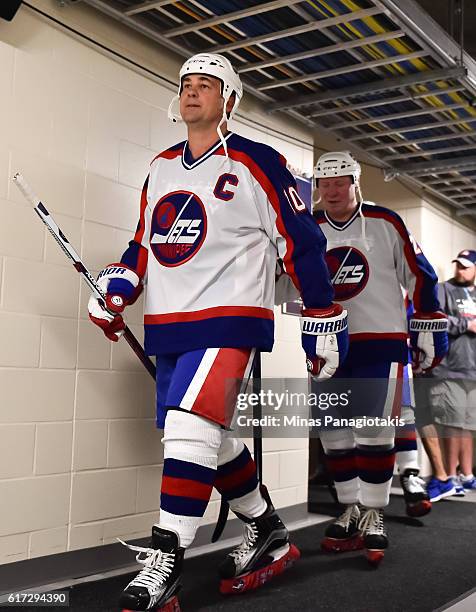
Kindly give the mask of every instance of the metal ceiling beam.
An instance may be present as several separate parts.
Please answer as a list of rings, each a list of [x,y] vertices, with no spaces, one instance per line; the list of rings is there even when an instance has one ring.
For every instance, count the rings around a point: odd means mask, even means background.
[[[451,168],[447,168],[442,170],[437,170],[431,169],[424,171],[423,170],[419,172],[416,176],[420,177],[432,175],[438,175],[442,173],[443,172],[449,172],[453,170]],[[464,168],[465,171],[469,168]],[[474,167],[476,168],[476,163]]]
[[[379,14],[383,12],[380,8],[372,7],[374,8],[360,10],[330,18],[318,20],[314,20],[302,25],[272,32],[258,36],[245,38],[241,40],[223,45],[217,45],[206,50],[207,52],[220,53],[254,45],[262,44],[283,38],[294,36],[307,32],[318,30]]]
[[[458,146],[441,148],[429,150],[422,150],[395,155],[391,155],[383,158],[383,161],[388,162],[398,160],[418,157],[422,157],[430,155],[442,154],[460,151],[467,151],[472,148],[476,148],[476,141],[471,148],[471,144],[467,144]]]
[[[424,98],[438,96],[458,92],[465,88],[461,86],[456,86],[443,89],[415,94],[409,91],[407,94],[376,100],[370,100],[363,102],[340,107],[336,107],[332,109],[325,109],[311,113],[307,116],[311,118],[335,114],[339,114],[359,110],[364,110],[380,106],[384,106],[390,104],[408,101],[413,101]]]
[[[471,191],[476,190],[476,184],[466,184],[468,185],[452,186],[446,187],[439,190],[443,193],[449,193],[456,190],[463,191]],[[459,195],[458,193],[454,195]]]
[[[339,42],[335,44],[288,55],[285,55],[254,63],[249,63],[239,70],[240,74],[278,65],[280,64],[293,62],[309,58],[313,58],[324,55],[347,50],[381,42],[401,38],[407,34],[401,30],[380,34],[366,38],[353,40],[345,42]]]
[[[324,78],[335,76],[342,74],[347,74],[390,64],[394,64],[419,58],[429,55],[428,51],[417,51],[411,53],[384,58],[361,63],[344,66],[339,68],[322,71],[291,78],[280,80],[274,80],[267,84],[256,87],[260,91],[266,91],[272,89],[313,81],[318,81]]]
[[[461,209],[456,211],[456,216],[467,216],[465,215],[471,216],[475,216],[476,214],[476,209]],[[467,206],[472,205],[476,205],[476,202],[472,202],[465,205]]]
[[[338,36],[336,32],[337,28],[334,27],[330,28],[324,28],[320,30],[331,43],[340,45],[345,43],[342,38]],[[367,51],[364,51],[364,47],[354,47],[356,48],[347,49],[347,54],[359,62],[369,59],[366,55]],[[313,17],[306,11],[302,8],[302,4],[290,6],[290,10],[298,15],[306,22],[312,21]],[[384,68],[376,68],[371,70],[372,74],[381,79],[385,78],[386,72]],[[296,63],[292,64],[285,64],[296,72],[303,73],[304,71],[299,69]],[[265,49],[271,53],[269,44]],[[317,86],[313,86],[314,91],[318,90]],[[280,53],[273,53],[279,57]],[[342,26],[339,30],[343,30]]]
[[[464,132],[447,134],[445,135],[440,135],[424,137],[418,139],[388,143],[367,147],[364,149],[367,151],[374,151],[385,150],[389,148],[395,148],[406,147],[412,145],[418,145],[423,143],[436,142],[457,139],[463,139],[467,137],[476,136],[476,132],[472,131],[466,131]]]
[[[457,174],[458,175],[447,178],[439,178],[425,182],[429,185],[439,185],[443,188],[449,184],[455,181],[461,181],[465,180],[470,181],[474,178],[476,179],[476,177],[466,176]],[[469,183],[466,183],[460,186],[465,186],[469,185]]]
[[[413,0],[373,0],[374,4],[390,12],[392,20],[408,32],[415,41],[426,48],[431,49],[436,61],[443,61],[446,66],[455,66],[459,64],[461,55],[460,45],[450,36]],[[474,94],[476,91],[476,61],[467,53],[463,51],[463,61],[468,70],[467,84]]]
[[[472,123],[476,122],[476,117],[471,118],[462,118],[457,120],[445,121],[437,121],[429,123],[416,125],[392,130],[384,130],[376,132],[361,134],[347,138],[347,140],[352,142],[372,138],[378,138],[385,136],[394,135],[409,132],[416,132],[422,130],[453,126],[454,125],[459,125],[467,123]]]
[[[220,25],[262,13],[267,12],[286,6],[293,5],[303,0],[274,0],[270,2],[262,2],[252,7],[219,15],[198,21],[191,24],[186,24],[166,31],[161,33],[167,38],[170,38],[216,25]]]
[[[466,102],[462,103],[455,103],[440,107],[430,107],[397,113],[372,117],[368,117],[364,119],[354,121],[342,122],[331,126],[332,129],[339,129],[351,127],[356,127],[369,124],[390,121],[405,118],[419,116],[429,114],[427,115],[432,115],[436,113],[445,112],[454,109],[467,107],[470,105]]]
[[[187,56],[191,55],[191,51],[186,49],[183,45],[178,44],[168,40],[160,34],[154,26],[146,25],[146,22],[134,18],[125,14],[121,11],[115,8],[103,0],[85,0],[88,5],[92,6],[105,14],[130,27],[147,37],[163,45],[170,50],[177,52],[181,56]]]
[[[470,166],[476,166],[476,155],[463,157],[453,157],[446,159],[425,162],[404,164],[391,168],[398,173],[402,173],[410,175],[417,175],[431,171],[434,173],[441,171],[448,168],[455,170]]]
[[[289,101],[283,102],[277,102],[269,106],[268,111],[271,112],[280,111],[301,106],[357,96],[361,95],[376,94],[409,86],[423,84],[436,81],[455,79],[461,78],[466,75],[466,69],[461,67],[456,68],[431,70],[401,77],[390,78],[343,88],[339,88],[315,94],[298,96]]]
[[[138,5],[130,7],[122,11],[124,15],[131,16],[142,12],[146,12],[150,10],[156,9],[169,4],[173,4],[174,0],[155,0],[151,1],[144,2]]]

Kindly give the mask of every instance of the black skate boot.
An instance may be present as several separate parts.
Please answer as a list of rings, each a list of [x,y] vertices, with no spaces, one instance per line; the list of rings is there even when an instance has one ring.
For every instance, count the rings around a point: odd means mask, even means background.
[[[384,552],[388,545],[388,537],[383,522],[383,509],[379,508],[362,508],[361,513],[361,517],[358,528],[362,531],[364,547],[366,550],[367,559],[370,564],[376,566],[381,562],[384,556]]]
[[[274,508],[267,493],[263,487],[262,492],[268,504],[267,510],[259,517],[251,519],[236,513],[239,518],[244,522],[244,537],[240,545],[230,552],[219,568],[219,574],[221,578],[220,589],[221,594],[240,594],[246,591],[257,588],[283,572],[295,562],[300,557],[300,553],[296,546],[289,543],[289,534]]]
[[[325,532],[325,537],[321,544],[322,549],[328,552],[346,552],[355,550],[359,550],[363,548],[363,540],[362,535],[358,526],[360,518],[360,510],[358,504],[352,504],[347,506],[345,510],[332,524],[328,526]]]
[[[400,481],[404,496],[406,507],[406,512],[409,517],[421,517],[427,514],[431,511],[432,505],[425,488],[425,481],[418,476],[420,470],[410,468],[405,470],[400,477]]]
[[[127,586],[120,597],[119,604],[123,612],[151,610],[155,612],[180,612],[180,608],[176,594],[181,586],[179,582],[185,549],[178,547],[178,535],[172,531],[153,526],[150,548],[145,548],[129,545],[121,541],[125,546],[139,553],[135,559],[145,566],[139,573]]]

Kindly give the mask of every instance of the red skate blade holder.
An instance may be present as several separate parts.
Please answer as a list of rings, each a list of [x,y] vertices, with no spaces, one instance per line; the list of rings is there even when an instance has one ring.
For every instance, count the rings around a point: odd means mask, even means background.
[[[380,564],[384,557],[384,551],[382,550],[376,550],[368,549],[367,552],[367,560],[370,565],[374,567],[376,567]]]
[[[176,595],[175,595],[166,602],[165,604],[158,608],[151,608],[146,612],[181,612],[180,604]],[[137,612],[132,610],[131,610],[123,608],[121,612]]]
[[[234,578],[221,580],[220,585],[220,592],[224,595],[237,595],[258,588],[276,576],[282,573],[291,567],[301,556],[299,550],[295,545],[291,544],[288,551],[284,556],[265,567],[249,573]]]
[[[341,552],[349,552],[364,549],[364,544],[362,535],[359,533],[345,540],[341,540],[334,538],[330,538],[328,537],[323,540],[321,544],[321,548],[326,552],[340,553]]]

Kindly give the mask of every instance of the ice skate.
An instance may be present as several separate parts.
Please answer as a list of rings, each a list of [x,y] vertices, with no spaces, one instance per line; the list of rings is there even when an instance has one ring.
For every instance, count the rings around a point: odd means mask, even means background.
[[[404,496],[406,507],[406,512],[409,517],[421,517],[429,513],[431,510],[432,505],[425,488],[425,481],[418,476],[419,470],[410,468],[405,470],[400,477],[400,481]]]
[[[322,549],[328,552],[345,552],[362,549],[363,547],[363,538],[358,526],[360,518],[360,510],[358,504],[352,504],[347,506],[345,510],[332,524],[328,526],[325,532],[325,537],[321,543]]]
[[[170,531],[153,525],[150,548],[146,548],[124,544],[130,549],[139,552],[135,559],[145,567],[139,573],[127,586],[120,597],[119,604],[123,612],[142,611],[149,610],[155,612],[180,612],[180,606],[176,595],[180,587],[180,577],[183,560],[184,550],[178,546],[178,535],[172,531]]]
[[[366,551],[367,560],[371,565],[378,566],[384,556],[384,552],[388,545],[388,539],[383,522],[383,509],[379,508],[363,508],[361,512],[361,518],[359,523],[359,527],[362,533],[364,547]]]
[[[250,519],[237,513],[238,517],[244,522],[244,537],[240,545],[230,552],[219,568],[219,574],[221,578],[220,589],[221,594],[238,594],[257,588],[283,572],[295,562],[300,557],[300,553],[296,546],[289,543],[289,534],[268,498],[268,507],[265,513],[258,518]]]

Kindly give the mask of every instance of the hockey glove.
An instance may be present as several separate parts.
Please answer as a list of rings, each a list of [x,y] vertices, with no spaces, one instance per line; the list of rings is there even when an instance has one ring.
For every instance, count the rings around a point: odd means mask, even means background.
[[[142,285],[138,276],[135,272],[121,264],[113,264],[106,267],[98,276],[97,283],[102,291],[106,294],[106,302],[104,307],[103,303],[94,296],[90,297],[88,304],[89,318],[97,325],[102,328],[107,338],[117,342],[121,336],[125,327],[121,314],[126,306],[135,302],[142,290]]]
[[[347,323],[347,311],[339,304],[334,303],[328,309],[303,309],[301,320],[302,345],[306,355],[307,368],[313,378],[317,380],[324,380],[333,376],[336,370],[346,357],[349,346]]]
[[[411,317],[409,322],[410,342],[410,346],[412,351],[413,367],[415,373],[423,373],[427,372],[439,364],[448,351],[448,320],[445,314],[441,312],[427,313],[424,314],[416,312]]]

